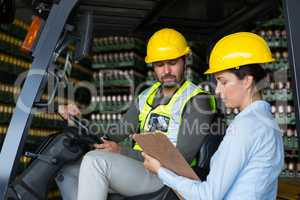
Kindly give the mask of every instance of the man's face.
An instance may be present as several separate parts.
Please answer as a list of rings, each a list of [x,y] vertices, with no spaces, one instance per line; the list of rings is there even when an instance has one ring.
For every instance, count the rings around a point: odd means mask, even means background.
[[[154,71],[156,75],[156,76],[161,83],[163,87],[167,87],[171,88],[179,85],[181,82],[183,78],[185,65],[184,57],[180,57],[180,58],[169,60],[160,61],[156,62],[153,63]]]

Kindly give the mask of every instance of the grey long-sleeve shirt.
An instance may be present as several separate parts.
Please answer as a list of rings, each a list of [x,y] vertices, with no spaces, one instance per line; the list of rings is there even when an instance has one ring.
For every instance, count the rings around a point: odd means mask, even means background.
[[[209,100],[209,95],[203,94],[199,94],[191,99],[186,105],[184,109],[182,118],[182,122],[180,126],[179,133],[177,141],[177,147],[187,161],[191,162],[198,152],[201,145],[205,136],[211,132],[210,128],[212,123],[215,116],[211,111]],[[118,127],[111,127],[108,134],[107,134],[110,139],[119,142],[123,140],[131,134],[139,132],[139,118],[138,120],[139,113],[138,104],[136,103],[131,105],[127,112],[125,114]],[[127,149],[123,148],[121,152],[123,154],[138,160],[143,160],[143,158],[140,151],[136,151],[132,149]],[[156,96],[152,107],[159,105],[165,104],[169,102],[170,98],[163,98],[158,95]]]

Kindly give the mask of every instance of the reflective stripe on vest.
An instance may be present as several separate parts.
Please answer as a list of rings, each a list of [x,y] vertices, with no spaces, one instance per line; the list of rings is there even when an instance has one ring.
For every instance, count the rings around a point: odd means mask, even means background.
[[[139,115],[140,131],[141,133],[150,131],[150,126],[149,121],[152,114],[156,114],[158,116],[163,116],[169,119],[167,131],[163,133],[165,133],[173,144],[176,145],[177,141],[177,137],[181,122],[182,114],[186,104],[191,98],[201,93],[207,94],[207,92],[198,87],[189,81],[185,81],[185,82],[177,91],[170,100],[168,104],[163,105],[159,105],[154,109],[151,107],[153,103],[156,94],[161,83],[157,82],[149,88],[140,94],[139,99],[139,109],[140,113]],[[212,111],[215,111],[216,104],[213,96],[210,96],[210,102]],[[136,144],[134,147],[135,150],[142,150],[139,145]]]

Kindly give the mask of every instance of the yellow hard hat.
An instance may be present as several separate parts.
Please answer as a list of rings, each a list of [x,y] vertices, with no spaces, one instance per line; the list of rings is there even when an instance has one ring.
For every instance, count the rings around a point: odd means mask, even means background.
[[[186,40],[182,34],[177,31],[173,29],[168,28],[164,28],[154,33],[149,40],[147,47],[147,55],[145,58],[145,62],[148,63],[172,59],[175,59],[184,55],[186,55],[190,53],[190,49],[188,45]]]
[[[239,69],[242,65],[265,63],[274,61],[272,54],[268,45],[266,41],[261,37],[253,33],[247,32],[239,32],[224,37],[216,43],[211,53],[209,61],[209,69],[203,74],[210,74],[233,68]]]

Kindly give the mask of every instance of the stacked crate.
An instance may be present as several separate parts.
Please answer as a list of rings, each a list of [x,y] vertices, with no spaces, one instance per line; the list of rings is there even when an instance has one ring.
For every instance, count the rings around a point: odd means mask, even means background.
[[[117,124],[132,103],[136,95],[144,88],[145,76],[147,73],[147,68],[144,61],[145,51],[145,43],[141,40],[133,37],[113,36],[107,37],[99,37],[94,39],[93,53],[93,62],[92,66],[95,70],[93,76],[94,84],[97,89],[97,95],[92,97],[93,111],[90,116],[92,122],[100,126],[102,131],[106,131],[110,127]]]

